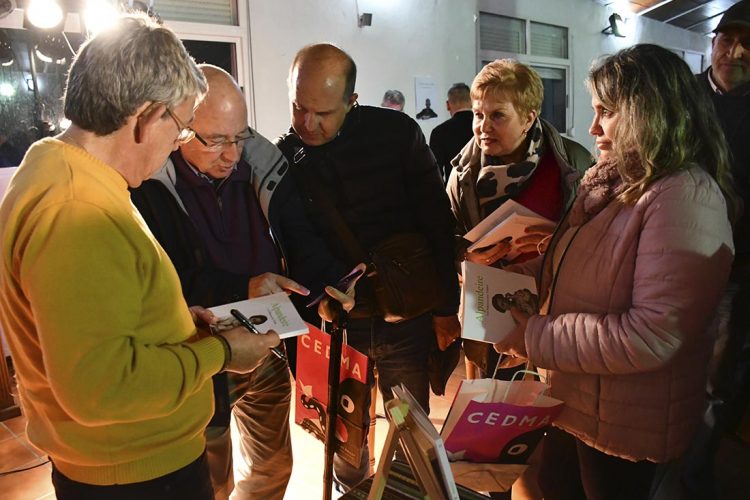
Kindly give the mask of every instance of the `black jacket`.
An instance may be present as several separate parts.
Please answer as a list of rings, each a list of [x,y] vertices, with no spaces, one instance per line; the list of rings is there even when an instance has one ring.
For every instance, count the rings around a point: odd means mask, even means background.
[[[305,167],[311,169],[362,247],[367,251],[382,240],[397,233],[420,232],[429,240],[435,258],[444,299],[435,314],[444,315],[456,314],[459,292],[454,260],[452,232],[455,223],[434,158],[417,123],[405,114],[387,109],[356,105],[349,113],[337,137],[325,145],[314,147],[303,147],[307,156]],[[335,231],[321,212],[313,205],[305,202],[305,214],[315,227],[319,237],[326,243],[335,258],[350,268],[355,264],[354,258],[345,251]],[[301,140],[291,131],[275,141],[294,168],[294,155]],[[308,191],[299,175],[287,175],[285,181],[291,177],[302,194]],[[287,257],[304,249],[286,244]]]
[[[710,85],[708,77],[710,68],[697,76],[699,81],[711,97],[730,149],[732,172],[737,192],[744,202],[744,210],[741,218],[734,228],[735,252],[735,264],[740,262],[745,266],[750,265],[750,145],[748,141],[750,137],[750,83],[729,93],[723,94],[717,94]]]
[[[443,177],[444,184],[446,184],[450,176],[452,167],[451,162],[473,136],[472,126],[473,114],[471,110],[463,110],[455,113],[450,119],[435,127],[430,136],[430,146],[435,156]]]

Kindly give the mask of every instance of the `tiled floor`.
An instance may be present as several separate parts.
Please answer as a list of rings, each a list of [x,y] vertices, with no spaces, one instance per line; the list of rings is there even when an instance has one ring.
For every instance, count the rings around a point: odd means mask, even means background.
[[[292,422],[292,439],[294,454],[294,464],[292,476],[285,498],[292,500],[322,498],[322,485],[324,457],[324,445]],[[33,466],[45,462],[46,458],[32,448],[25,438],[25,418],[21,416],[0,423],[0,472]],[[50,465],[46,464],[26,471],[0,477],[0,497],[4,500],[35,500],[40,499],[51,500],[55,499],[50,477],[51,472]],[[459,364],[449,382],[447,396],[431,398],[431,419],[438,429],[442,424],[464,371],[463,364]],[[378,418],[376,430],[376,457],[379,458],[387,430],[387,421]],[[383,415],[382,399],[378,398],[378,414]]]

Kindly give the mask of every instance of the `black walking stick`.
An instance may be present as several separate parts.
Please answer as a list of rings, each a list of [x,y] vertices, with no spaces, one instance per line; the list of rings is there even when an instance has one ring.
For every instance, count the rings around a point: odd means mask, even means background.
[[[334,317],[330,334],[330,349],[328,373],[328,402],[326,416],[324,481],[323,500],[331,500],[333,483],[333,461],[336,445],[335,436],[338,413],[338,409],[341,356],[344,332],[348,316],[339,301],[331,300],[329,305],[333,311]]]

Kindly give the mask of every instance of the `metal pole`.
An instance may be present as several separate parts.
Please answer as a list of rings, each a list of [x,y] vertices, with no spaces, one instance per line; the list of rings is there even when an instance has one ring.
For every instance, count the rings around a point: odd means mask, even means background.
[[[348,316],[339,302],[331,300],[330,304],[334,312],[334,319],[331,330],[328,375],[328,400],[326,422],[324,475],[324,485],[323,500],[331,500],[333,483],[333,461],[336,444],[335,436],[338,414],[340,371],[343,336]]]

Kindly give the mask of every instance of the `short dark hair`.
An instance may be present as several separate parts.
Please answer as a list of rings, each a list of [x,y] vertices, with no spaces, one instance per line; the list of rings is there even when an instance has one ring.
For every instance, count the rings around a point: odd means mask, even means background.
[[[469,86],[464,83],[454,83],[450,88],[447,95],[448,96],[448,100],[451,104],[466,103],[471,102],[470,90]]]
[[[349,66],[346,76],[345,89],[344,93],[345,93],[344,99],[347,100],[353,94],[355,90],[357,71],[356,65],[354,61],[348,53],[342,51],[346,58],[348,62]]]
[[[357,69],[354,61],[349,54],[333,44],[323,43],[318,44],[311,44],[304,47],[297,52],[290,68],[287,83],[291,89],[291,77],[294,70],[298,65],[301,59],[308,56],[311,56],[319,60],[331,58],[344,61],[347,65],[345,77],[345,85],[343,99],[345,103],[354,92],[356,83]]]

